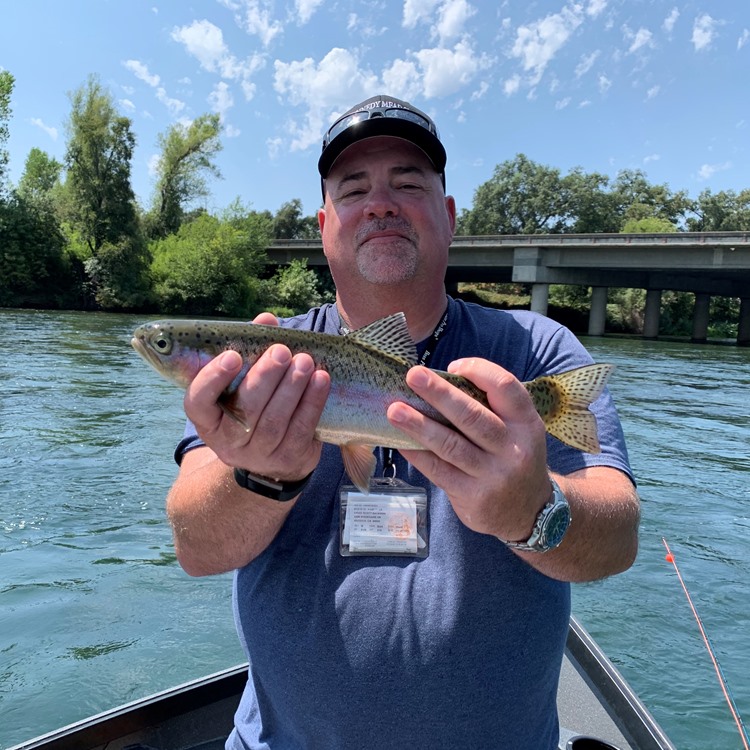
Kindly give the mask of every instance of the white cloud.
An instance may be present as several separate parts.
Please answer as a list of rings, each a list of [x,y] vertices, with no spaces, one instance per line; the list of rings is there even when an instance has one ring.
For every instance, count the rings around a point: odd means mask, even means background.
[[[578,106],[579,109],[585,108],[591,106],[592,102],[590,100],[586,99],[581,101]]]
[[[610,89],[612,85],[612,81],[606,76],[602,74],[598,78],[597,84],[600,92],[605,93]]]
[[[662,25],[663,28],[667,34],[671,34],[678,19],[680,14],[678,8],[674,6],[669,15],[665,19]]]
[[[658,95],[660,91],[660,85],[656,85],[648,89],[646,98],[649,100],[654,98]]]
[[[309,21],[323,1],[324,0],[295,0],[295,15],[298,20],[299,25],[304,25]]]
[[[431,23],[431,38],[438,40],[439,44],[443,45],[452,40],[464,36],[466,22],[478,11],[466,0],[405,0],[403,8],[402,26],[407,29],[414,29],[420,23]]]
[[[511,51],[511,56],[519,59],[524,70],[534,72],[530,85],[535,85],[541,77],[546,67],[560,50],[568,41],[573,33],[581,24],[583,20],[581,5],[571,5],[565,7],[558,13],[550,15],[526,25],[521,26],[517,29],[515,42]]]
[[[660,160],[660,155],[658,154],[651,154],[646,156],[643,160],[644,164],[648,164],[648,163]]]
[[[218,113],[222,122],[224,122],[227,112],[234,104],[234,99],[227,83],[223,81],[219,81],[214,87],[208,97],[208,101],[211,106],[213,111]]]
[[[694,46],[695,51],[702,51],[710,48],[710,47],[717,34],[716,28],[719,23],[708,14],[703,14],[695,19],[691,40]]]
[[[571,101],[571,97],[566,97],[557,101],[555,104],[555,109],[560,110],[564,109],[568,107]]]
[[[750,38],[750,32],[746,27],[738,39],[737,46],[737,51],[743,48]]]
[[[150,73],[147,66],[138,60],[127,60],[122,64],[138,78],[147,84],[152,87],[157,87],[160,82],[160,78],[158,75]]]
[[[628,49],[628,53],[634,53],[645,47],[653,47],[653,36],[652,32],[642,27],[637,30],[634,34],[627,26],[623,28],[625,40],[631,44]]]
[[[575,74],[576,78],[579,78],[589,71],[600,54],[600,50],[596,50],[589,55],[582,56],[581,61],[575,69]]]
[[[515,75],[510,78],[505,80],[503,84],[503,90],[506,96],[511,96],[516,93],[517,93],[520,88],[521,83],[521,79],[519,75]]]
[[[153,177],[157,175],[159,167],[161,156],[158,154],[152,154],[147,161],[147,166],[149,175]]]
[[[256,53],[244,60],[240,60],[232,55],[225,43],[221,29],[205,19],[182,27],[175,27],[172,32],[172,38],[184,45],[189,54],[195,57],[203,68],[209,72],[216,73],[226,79],[240,81],[247,101],[251,99],[255,91],[255,87],[249,79],[266,64],[262,55]]]
[[[421,92],[422,87],[421,80],[421,76],[417,64],[412,61],[397,59],[386,69],[381,73],[385,91],[392,92],[394,96],[406,100],[410,100],[418,96]]]
[[[234,138],[240,136],[242,131],[238,128],[230,124],[226,124],[223,129],[222,134],[223,135],[229,138]]]
[[[235,19],[239,26],[249,34],[258,36],[264,46],[269,46],[273,39],[284,31],[282,25],[278,20],[271,21],[272,3],[255,0],[219,0],[220,3],[231,10],[235,11]],[[307,11],[312,3],[308,3]]]
[[[466,22],[476,13],[476,9],[470,5],[466,0],[446,0],[441,6],[439,10],[438,22],[433,29],[433,35],[437,37],[442,44],[462,36]]]
[[[378,78],[370,71],[360,69],[358,58],[350,50],[334,47],[318,64],[311,58],[289,62],[275,60],[274,89],[293,105],[304,105],[306,109],[303,122],[291,121],[287,123],[287,130],[291,137],[290,150],[301,150],[319,143],[328,122],[346,110],[351,104],[375,93],[380,85]]]
[[[30,122],[35,126],[41,129],[51,137],[53,141],[56,141],[58,136],[58,132],[55,127],[46,125],[40,118],[31,118]]]
[[[488,81],[481,81],[479,86],[476,90],[472,92],[470,99],[474,101],[478,100],[484,97],[490,87]]]
[[[709,179],[717,172],[727,170],[733,165],[728,161],[720,164],[703,164],[700,168],[698,174],[699,178],[703,180]]]
[[[607,5],[607,0],[590,0],[586,8],[586,14],[594,18],[601,14]]]
[[[224,45],[222,30],[207,20],[193,21],[190,25],[174,28],[171,35],[174,40],[183,44],[189,53],[195,57],[203,68],[210,72],[216,72],[221,69],[223,60],[229,56],[228,48]]]
[[[422,70],[423,78],[424,96],[428,98],[445,96],[456,92],[463,86],[470,82],[478,71],[485,68],[490,64],[488,58],[483,55],[478,57],[467,42],[461,41],[455,45],[452,50],[443,48],[424,49],[413,53]]]
[[[279,153],[282,153],[284,142],[282,138],[277,137],[273,138],[266,139],[266,145],[268,154],[270,158],[274,159],[278,157]]]
[[[441,0],[404,0],[402,26],[408,29],[413,29],[421,21],[430,21],[434,16],[434,11]]]
[[[181,112],[185,108],[185,103],[180,100],[169,97],[163,87],[159,87],[156,91],[157,99],[164,104],[172,115],[175,116]]]
[[[132,101],[128,99],[120,99],[119,104],[126,110],[131,112],[135,111],[136,107]]]

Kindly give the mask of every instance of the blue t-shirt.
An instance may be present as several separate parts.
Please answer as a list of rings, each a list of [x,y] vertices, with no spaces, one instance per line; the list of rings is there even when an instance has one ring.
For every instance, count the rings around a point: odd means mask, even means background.
[[[570,614],[570,586],[535,571],[495,538],[471,531],[458,520],[444,492],[395,454],[396,476],[428,492],[429,554],[425,559],[390,557],[342,557],[339,552],[339,498],[341,486],[348,483],[337,446],[325,444],[319,466],[273,543],[255,560],[235,573],[233,602],[238,632],[249,661],[249,677],[226,748],[233,750],[349,750],[485,748],[496,750],[556,750],[558,743],[556,692]],[[428,365],[440,370],[459,357],[476,356],[495,361],[523,381],[590,363],[590,356],[567,328],[534,313],[493,310],[450,299],[446,326]],[[602,450],[598,455],[585,454],[548,437],[548,463],[553,471],[566,474],[591,465],[613,466],[631,476],[621,428],[607,391],[594,405]],[[327,305],[281,323],[285,326],[338,334],[341,323],[335,306]],[[189,423],[177,454],[201,444]]]

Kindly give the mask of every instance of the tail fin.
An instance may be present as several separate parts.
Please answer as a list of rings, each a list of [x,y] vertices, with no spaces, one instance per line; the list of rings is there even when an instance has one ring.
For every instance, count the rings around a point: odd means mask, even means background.
[[[596,419],[588,407],[600,396],[614,367],[610,364],[593,364],[555,375],[541,377],[524,384],[529,392],[548,432],[566,445],[594,454],[600,452]]]

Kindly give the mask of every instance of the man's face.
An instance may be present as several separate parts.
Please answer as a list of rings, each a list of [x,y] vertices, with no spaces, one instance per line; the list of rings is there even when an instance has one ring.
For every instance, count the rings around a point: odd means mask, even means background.
[[[326,180],[325,208],[318,213],[325,252],[337,285],[346,284],[346,279],[356,272],[369,283],[388,285],[408,282],[426,274],[443,278],[455,224],[455,203],[451,197],[445,197],[440,177],[422,150],[402,139],[390,137],[375,137],[353,144],[336,160]]]

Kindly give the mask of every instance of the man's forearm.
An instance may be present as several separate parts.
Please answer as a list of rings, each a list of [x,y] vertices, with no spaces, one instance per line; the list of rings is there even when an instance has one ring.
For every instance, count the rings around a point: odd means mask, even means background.
[[[277,534],[295,501],[281,502],[262,497],[238,486],[233,477],[232,469],[219,460],[209,448],[201,447],[188,452],[184,457],[179,474],[167,497],[167,511],[173,530],[176,554],[181,566],[189,575],[200,576],[221,573],[243,566],[263,552]]]
[[[617,469],[606,467],[591,467],[566,476],[554,476],[570,503],[572,522],[561,545],[556,549],[545,553],[523,552],[519,553],[528,563],[549,577],[570,582],[581,582],[599,579],[624,571],[632,565],[638,549],[638,527],[640,515],[640,505],[637,493],[629,479]]]

